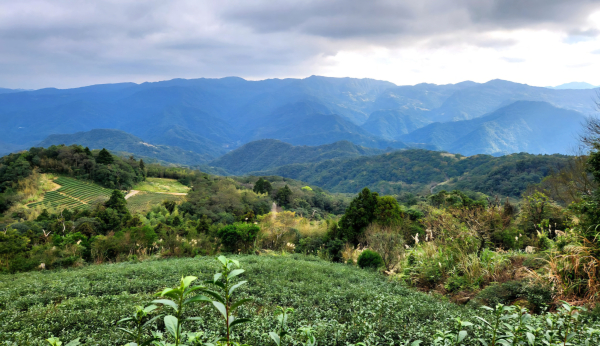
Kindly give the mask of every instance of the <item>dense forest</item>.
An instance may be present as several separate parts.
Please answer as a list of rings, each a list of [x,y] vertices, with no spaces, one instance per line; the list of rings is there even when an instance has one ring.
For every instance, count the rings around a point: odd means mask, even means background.
[[[275,169],[259,173],[283,176],[308,182],[336,192],[358,192],[364,187],[387,194],[400,194],[404,192],[426,194],[433,187],[443,183],[445,189],[456,189],[517,198],[525,191],[528,185],[540,183],[545,177],[563,167],[568,161],[569,157],[564,155],[534,155],[523,153],[495,157],[487,155],[476,155],[468,157],[454,154],[424,150],[402,150],[375,156],[368,156],[339,160],[328,160],[316,163],[286,165]]]

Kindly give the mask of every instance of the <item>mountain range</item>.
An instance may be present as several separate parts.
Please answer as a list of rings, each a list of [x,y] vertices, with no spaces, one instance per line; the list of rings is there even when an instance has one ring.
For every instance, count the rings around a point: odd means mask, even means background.
[[[116,129],[132,135],[144,143],[199,155],[184,154],[186,163],[206,164],[247,143],[263,139],[276,139],[294,145],[318,146],[346,140],[358,146],[383,150],[418,148],[445,150],[466,155],[485,153],[497,155],[523,151],[534,153],[567,153],[577,140],[571,133],[577,131],[581,119],[596,112],[594,101],[597,89],[555,89],[536,87],[500,80],[484,83],[466,82],[445,85],[425,84],[398,86],[389,82],[370,79],[338,78],[312,76],[304,79],[274,79],[250,81],[235,77],[216,79],[180,79],[142,84],[126,83],[96,85],[70,89],[44,89],[29,91],[0,89],[0,122],[3,126],[0,154],[40,144],[50,135],[78,133],[98,129]]]

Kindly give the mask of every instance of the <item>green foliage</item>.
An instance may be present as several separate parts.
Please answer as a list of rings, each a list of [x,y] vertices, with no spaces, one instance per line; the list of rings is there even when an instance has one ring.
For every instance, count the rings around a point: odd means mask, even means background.
[[[364,269],[365,268],[376,269],[381,267],[385,264],[380,254],[372,250],[366,249],[359,256],[357,262],[358,266]]]
[[[278,306],[285,305],[294,308],[293,318],[288,318],[286,340],[291,344],[306,344],[339,345],[366,343],[373,345],[394,342],[401,345],[415,345],[416,340],[422,340],[421,345],[433,345],[436,331],[448,331],[456,335],[457,319],[476,322],[475,313],[493,325],[494,311],[483,310],[479,313],[407,288],[373,271],[364,271],[355,267],[323,261],[316,257],[295,256],[245,256],[236,258],[244,261],[245,277],[252,285],[242,285],[234,291],[242,300],[253,295],[255,302],[239,307],[235,312],[241,318],[253,318],[252,323],[233,327],[235,339],[254,345],[268,345],[273,343],[268,333],[279,329],[272,317]],[[131,339],[130,335],[115,327],[115,321],[128,317],[153,298],[156,291],[163,291],[166,282],[171,282],[175,290],[181,290],[180,278],[194,272],[209,273],[214,270],[214,260],[211,256],[191,259],[177,259],[85,267],[73,270],[38,273],[16,274],[0,281],[0,304],[3,310],[0,319],[3,341],[20,345],[40,345],[53,334],[64,340],[80,339],[84,344],[121,345]],[[182,336],[186,344],[195,345],[190,339],[206,343],[225,335],[225,319],[218,309],[209,314],[212,302],[201,305],[192,302],[183,307],[183,332],[191,331]],[[563,335],[569,314],[560,312],[562,315],[531,316],[524,327],[543,328],[553,335]],[[577,332],[570,340],[573,345],[596,345],[599,341],[598,334],[588,334],[587,329],[600,329],[599,325],[590,323],[579,317]],[[462,342],[467,345],[480,345],[479,338],[490,344],[493,333],[481,323],[481,327],[464,327],[457,331],[468,330],[468,335]],[[151,335],[148,330],[167,328],[160,317],[155,323],[141,330],[144,338],[160,337],[156,331]],[[155,304],[163,306],[144,317],[143,323],[160,314],[176,314],[172,306],[165,304]],[[186,295],[193,298],[197,292],[216,301],[212,296],[199,289]],[[167,330],[158,342],[169,342],[173,339]],[[137,325],[132,319],[126,322],[134,332]],[[511,317],[505,322],[512,327],[518,319]],[[508,334],[499,330],[498,335]],[[548,326],[548,318],[553,324]]]
[[[364,188],[358,196],[352,201],[338,224],[339,230],[339,238],[356,245],[365,228],[375,219],[375,212],[378,205],[378,193],[372,193],[368,188]]]
[[[232,345],[233,338],[232,329],[235,326],[239,326],[251,322],[250,318],[237,318],[234,314],[238,308],[252,301],[252,298],[245,298],[235,301],[233,299],[233,293],[239,288],[248,282],[243,280],[236,283],[235,278],[246,271],[240,268],[239,260],[229,259],[224,256],[219,256],[218,260],[222,265],[221,272],[215,274],[213,280],[207,280],[206,283],[214,286],[216,290],[202,290],[213,298],[212,304],[218,312],[223,318],[225,336],[219,340],[225,342],[227,346]]]
[[[294,310],[293,308],[283,308],[278,306],[275,312],[275,316],[277,317],[278,323],[278,328],[277,332],[269,332],[269,335],[274,342],[275,342],[277,346],[281,346],[285,344],[284,342],[285,338],[289,333],[288,323],[288,319],[289,315],[293,314]]]
[[[114,159],[110,152],[104,148],[97,154],[96,161],[99,164],[109,165],[113,163],[114,163]]]
[[[127,203],[122,192],[118,190],[113,190],[111,196],[107,202],[103,205],[107,208],[111,208],[122,216],[130,214],[127,208]]]
[[[493,284],[485,288],[477,295],[477,299],[481,300],[487,305],[495,306],[499,304],[508,305],[518,300],[523,299],[531,306],[533,311],[539,313],[549,306],[552,302],[554,292],[550,286],[543,286],[539,284],[535,284],[524,281],[509,281],[501,284]]]
[[[272,188],[271,183],[263,178],[259,178],[259,179],[255,184],[252,190],[256,193],[260,193],[265,194],[263,193],[270,194],[272,190]]]
[[[275,199],[279,205],[286,206],[288,206],[291,201],[291,196],[292,198],[293,193],[287,184],[283,187],[284,188],[279,189],[276,194]]]
[[[249,251],[258,234],[260,229],[257,225],[245,223],[235,223],[235,224],[226,226],[219,229],[217,233],[221,243],[224,247],[224,250],[228,252],[237,252],[241,249],[245,254]]]
[[[357,157],[363,155],[373,155],[382,153],[384,151],[378,149],[368,148],[359,146],[347,141],[339,141],[334,143],[314,146],[296,146],[273,139],[264,139],[248,143],[226,154],[211,162],[211,166],[219,167],[224,169],[231,174],[242,175],[252,172],[256,172],[296,163],[317,162],[334,158],[351,157]]]
[[[134,325],[134,328],[130,330],[125,328],[119,327],[119,329],[127,334],[131,337],[131,341],[137,345],[147,345],[156,339],[148,336],[147,338],[147,329],[152,326],[161,315],[156,315],[153,317],[149,316],[157,309],[157,305],[150,305],[146,307],[138,306],[135,307],[135,313],[130,317],[124,318],[118,321],[117,326],[128,322]]]
[[[383,196],[377,198],[377,204],[376,208],[374,212],[376,222],[382,225],[388,225],[400,223],[404,216],[404,213],[397,201],[394,197],[390,196]]]
[[[302,181],[319,186],[333,192],[358,193],[364,186],[383,194],[397,194],[405,192],[419,193],[429,189],[432,183],[447,182],[441,186],[450,190],[473,191],[493,196],[498,195],[519,198],[529,185],[538,183],[552,172],[560,169],[570,158],[564,155],[535,155],[523,153],[495,157],[487,155],[476,155],[458,158],[438,152],[414,149],[393,152],[375,156],[366,156],[348,159],[328,160],[324,162],[287,165],[272,169],[268,173]]]

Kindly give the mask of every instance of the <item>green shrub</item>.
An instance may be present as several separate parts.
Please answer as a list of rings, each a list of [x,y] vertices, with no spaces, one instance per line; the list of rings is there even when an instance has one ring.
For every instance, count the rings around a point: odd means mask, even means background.
[[[35,268],[39,265],[39,262],[34,259],[31,259],[20,256],[16,257],[10,261],[9,267],[9,271],[12,273],[29,271]]]
[[[498,304],[508,305],[519,299],[524,299],[531,305],[533,312],[540,313],[544,307],[550,305],[552,301],[553,292],[551,288],[537,284],[530,283],[526,281],[509,281],[504,283],[492,285],[487,287],[478,294],[477,298],[483,301],[486,305],[495,306]]]
[[[384,265],[383,259],[381,257],[377,252],[367,249],[362,252],[358,258],[357,263],[361,268],[371,268],[375,269],[380,267]]]

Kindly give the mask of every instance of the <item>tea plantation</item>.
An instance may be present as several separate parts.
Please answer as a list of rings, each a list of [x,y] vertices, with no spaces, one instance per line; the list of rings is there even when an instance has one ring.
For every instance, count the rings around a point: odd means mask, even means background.
[[[247,272],[241,276],[250,283],[240,288],[241,296],[254,296],[254,302],[240,310],[240,316],[253,318],[253,322],[239,327],[236,332],[239,339],[251,345],[272,345],[267,333],[276,329],[276,320],[272,315],[277,306],[292,307],[296,310],[291,316],[289,322],[294,340],[299,326],[313,326],[320,345],[344,345],[348,343],[365,342],[369,345],[382,344],[388,345],[418,339],[430,345],[436,330],[448,329],[453,318],[474,319],[475,311],[444,302],[405,287],[377,273],[342,264],[335,264],[312,257],[291,255],[287,256],[235,256]],[[86,345],[124,345],[126,341],[124,333],[118,330],[115,322],[131,314],[135,305],[149,305],[157,291],[177,285],[183,275],[196,275],[202,280],[212,278],[217,266],[213,257],[192,258],[90,266],[77,269],[28,273],[0,276],[0,338],[9,345],[44,345],[46,337],[59,336],[64,342],[78,338]],[[218,316],[212,307],[198,303],[188,316],[199,316],[202,320],[186,322],[185,330],[204,331],[210,335],[221,332]],[[163,321],[159,318],[157,328],[164,331]]]
[[[43,200],[38,202],[29,204],[28,207],[35,207],[40,205],[44,207],[48,207],[61,210],[65,208],[75,209],[88,207],[88,203],[92,202],[99,197],[104,197],[108,198],[112,190],[104,188],[96,184],[67,177],[59,177],[53,181],[57,184],[62,186],[55,191],[50,191],[45,194]]]

